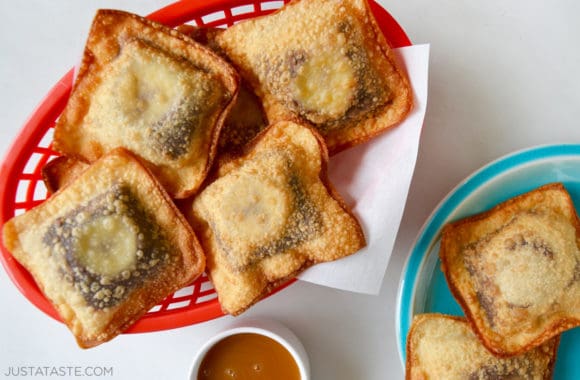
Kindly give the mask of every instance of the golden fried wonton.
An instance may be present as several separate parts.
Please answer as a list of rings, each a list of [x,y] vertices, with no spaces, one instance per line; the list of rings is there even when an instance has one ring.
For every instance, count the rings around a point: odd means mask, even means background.
[[[133,154],[118,147],[95,162],[72,182],[38,206],[8,221],[3,227],[3,243],[12,254],[31,274],[42,291],[54,306],[62,319],[73,333],[81,347],[92,347],[111,339],[128,328],[151,308],[170,294],[189,284],[203,272],[205,259],[202,249],[190,226],[158,182]]]
[[[217,35],[217,42],[262,100],[270,124],[283,120],[299,119],[312,124],[324,136],[330,154],[367,140],[404,119],[412,107],[412,93],[407,77],[401,68],[397,66],[395,57],[374,19],[366,0],[294,0],[273,14],[238,23]]]
[[[406,380],[440,379],[450,380],[479,379],[530,379],[547,380],[552,378],[559,338],[553,338],[541,346],[515,357],[507,358],[497,358],[483,346],[464,318],[435,314],[422,314],[415,317],[407,339]]]
[[[365,245],[364,235],[358,222],[329,183],[326,172],[327,154],[324,143],[313,129],[291,122],[280,122],[268,128],[254,140],[246,154],[221,165],[217,178],[204,189],[193,201],[189,217],[202,242],[207,258],[207,270],[216,290],[223,310],[234,315],[239,314],[256,302],[273,288],[293,277],[302,270],[316,263],[334,260],[356,252]]]
[[[95,18],[86,45],[82,63],[69,101],[56,125],[53,148],[62,153],[91,162],[115,147],[123,147],[146,159],[150,168],[173,197],[182,198],[194,193],[206,176],[215,154],[219,134],[224,119],[236,96],[239,77],[233,68],[212,52],[181,33],[133,14],[114,10],[99,10]]]
[[[443,231],[440,252],[442,268],[451,290],[486,347],[497,355],[507,356],[519,354],[539,345],[567,329],[580,325],[580,224],[570,196],[562,184],[557,183],[544,186],[506,201],[486,212],[446,225]]]

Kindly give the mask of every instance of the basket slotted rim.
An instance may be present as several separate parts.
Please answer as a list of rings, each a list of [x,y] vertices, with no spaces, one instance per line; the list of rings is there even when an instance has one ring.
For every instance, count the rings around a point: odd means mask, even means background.
[[[51,147],[52,136],[54,124],[67,103],[73,83],[74,70],[70,69],[53,87],[27,121],[10,147],[1,167],[0,176],[0,225],[14,216],[36,206],[48,197],[42,180],[41,169],[50,160],[58,155]],[[151,310],[126,332],[149,332],[181,327],[213,319],[224,315],[221,309],[213,287],[205,273],[191,285],[171,295]],[[230,26],[239,21],[268,14],[290,1],[206,0],[186,0],[173,3],[150,14],[147,18],[173,27],[186,23],[199,26],[216,27]],[[11,255],[1,244],[0,259],[10,278],[22,294],[39,309],[53,318],[60,321],[58,314],[54,308],[41,292],[31,276]],[[393,48],[412,45],[410,40],[395,19],[377,3],[371,0],[369,4],[382,31]],[[291,282],[276,290],[280,290]]]

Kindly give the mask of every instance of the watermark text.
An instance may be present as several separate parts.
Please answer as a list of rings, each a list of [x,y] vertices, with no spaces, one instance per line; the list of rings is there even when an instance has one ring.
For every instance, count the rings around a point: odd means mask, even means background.
[[[113,367],[101,366],[57,366],[35,365],[21,365],[19,366],[9,366],[1,373],[6,377],[62,377],[66,378],[73,377],[113,377],[114,373]]]

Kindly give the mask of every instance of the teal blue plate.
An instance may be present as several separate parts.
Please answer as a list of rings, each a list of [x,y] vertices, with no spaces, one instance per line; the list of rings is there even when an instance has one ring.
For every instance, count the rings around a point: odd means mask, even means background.
[[[444,198],[425,223],[412,248],[403,272],[398,296],[397,319],[397,334],[399,353],[404,366],[406,338],[413,316],[417,314],[434,312],[455,315],[463,315],[462,311],[451,294],[441,269],[438,254],[441,229],[447,222],[481,212],[501,202],[550,182],[562,182],[570,193],[577,208],[580,212],[580,145],[573,144],[541,146],[517,152],[499,159],[480,169],[462,182]],[[578,362],[580,355],[580,327],[563,333],[558,351],[554,380],[580,380],[580,366]]]

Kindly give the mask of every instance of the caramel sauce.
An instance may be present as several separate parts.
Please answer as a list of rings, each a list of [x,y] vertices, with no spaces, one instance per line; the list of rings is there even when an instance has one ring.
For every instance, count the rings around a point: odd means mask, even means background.
[[[256,379],[299,380],[300,376],[298,366],[290,353],[281,344],[270,338],[255,333],[243,333],[226,337],[214,345],[206,354],[200,366],[197,376],[197,380],[245,380]]]

